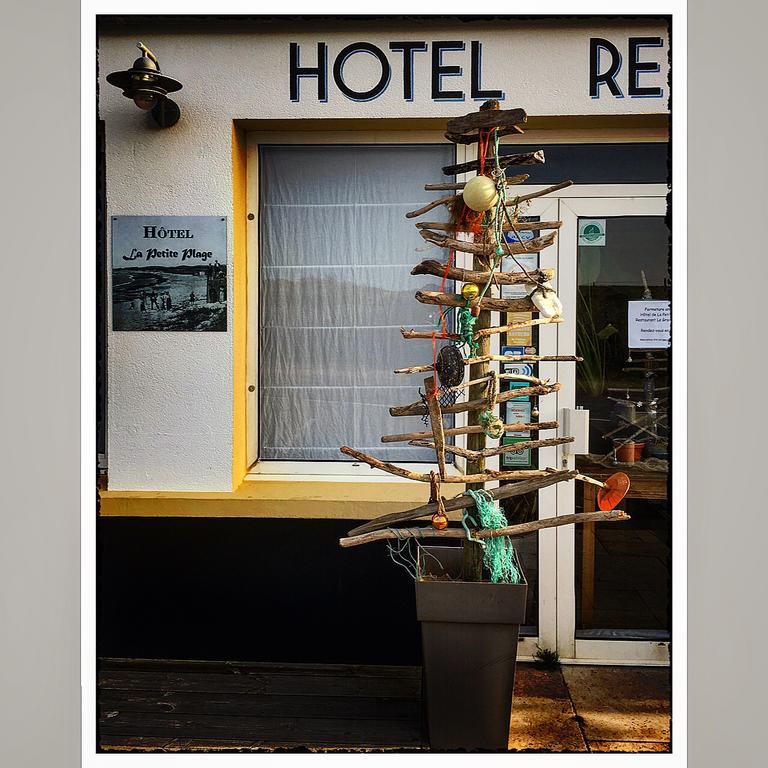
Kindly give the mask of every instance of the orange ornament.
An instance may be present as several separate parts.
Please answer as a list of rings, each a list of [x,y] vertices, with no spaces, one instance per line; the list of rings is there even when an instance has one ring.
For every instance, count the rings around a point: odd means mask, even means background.
[[[449,521],[446,515],[441,513],[437,513],[432,516],[431,521],[432,526],[437,530],[442,530],[447,528]]]
[[[609,477],[605,482],[606,487],[598,489],[597,496],[598,508],[603,511],[613,510],[626,495],[630,487],[630,480],[627,474],[623,472],[617,472]]]

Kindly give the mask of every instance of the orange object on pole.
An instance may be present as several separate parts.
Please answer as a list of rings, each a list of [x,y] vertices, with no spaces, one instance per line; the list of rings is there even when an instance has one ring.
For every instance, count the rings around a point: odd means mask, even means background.
[[[598,508],[603,511],[613,510],[626,495],[630,487],[630,480],[627,474],[623,472],[617,472],[609,477],[605,482],[605,487],[598,490],[597,495]]]

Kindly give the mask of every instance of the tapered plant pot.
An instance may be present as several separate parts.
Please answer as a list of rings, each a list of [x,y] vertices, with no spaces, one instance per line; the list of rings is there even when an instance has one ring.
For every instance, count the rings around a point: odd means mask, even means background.
[[[527,583],[524,578],[520,584],[498,584],[460,581],[463,556],[461,547],[431,547],[419,547],[419,571],[416,583],[416,601],[417,617],[421,625],[427,723],[430,747],[437,750],[507,750],[514,682],[519,628],[525,618]]]

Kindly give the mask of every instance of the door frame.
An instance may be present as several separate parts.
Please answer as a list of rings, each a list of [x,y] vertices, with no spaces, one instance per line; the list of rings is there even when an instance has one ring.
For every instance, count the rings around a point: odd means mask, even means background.
[[[559,218],[563,222],[558,240],[558,294],[562,302],[564,321],[557,325],[557,355],[575,355],[576,337],[576,307],[578,217],[583,216],[597,217],[665,215],[667,210],[667,185],[607,185],[598,187],[572,187],[559,200]],[[668,665],[670,661],[670,641],[577,639],[575,635],[576,615],[575,586],[575,526],[562,526],[556,529],[557,570],[556,587],[557,601],[557,650],[563,662],[592,664],[599,663],[623,664]],[[563,409],[575,409],[575,365],[571,363],[557,363],[557,374],[563,388],[557,394],[557,409],[562,421]],[[558,516],[574,513],[575,482],[556,484],[556,507]],[[557,467],[573,469],[576,457],[557,446]]]

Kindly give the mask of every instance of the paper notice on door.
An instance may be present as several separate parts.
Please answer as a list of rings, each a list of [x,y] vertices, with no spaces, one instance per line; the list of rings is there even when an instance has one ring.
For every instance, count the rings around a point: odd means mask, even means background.
[[[641,300],[628,302],[628,348],[633,349],[660,349],[669,348],[671,335],[671,311],[670,302],[666,300]]]
[[[539,259],[539,253],[517,254],[514,259],[510,256],[506,256],[502,258],[501,272],[518,272],[525,271],[532,272],[538,269]],[[526,287],[526,283],[519,283],[511,285],[501,285],[501,298],[523,298],[528,294],[530,289]]]

